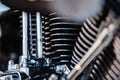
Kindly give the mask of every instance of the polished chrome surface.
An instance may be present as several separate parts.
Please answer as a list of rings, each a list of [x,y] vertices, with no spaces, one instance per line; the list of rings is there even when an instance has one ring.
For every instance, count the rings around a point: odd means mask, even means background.
[[[43,58],[43,41],[42,30],[43,32],[42,27],[42,20],[40,19],[42,19],[39,11],[38,13],[37,11],[36,15],[37,19],[36,18],[37,22],[37,52],[38,58]]]

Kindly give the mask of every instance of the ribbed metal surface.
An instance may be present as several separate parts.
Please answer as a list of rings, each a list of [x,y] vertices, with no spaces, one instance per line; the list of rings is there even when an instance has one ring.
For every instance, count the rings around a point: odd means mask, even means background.
[[[79,35],[75,44],[75,46],[73,52],[72,60],[71,61],[73,65],[72,66],[72,67],[77,64],[86,53],[88,51],[95,41],[98,35],[100,28],[99,26],[101,22],[103,19],[101,16],[97,15],[97,16],[87,19],[83,26],[82,27],[80,33],[79,31]]]
[[[65,63],[70,64],[70,60],[71,60],[72,53],[76,39],[81,28],[81,23],[77,23],[73,22],[68,19],[64,17],[59,17],[55,15],[57,14],[53,13],[51,14],[47,17],[45,18],[45,22],[46,21],[44,25],[45,25],[44,31],[45,33],[44,32],[45,38],[44,37],[45,44],[44,42],[45,46],[46,57],[48,57],[52,60],[52,64],[57,65],[57,64],[61,64]]]
[[[93,66],[91,67],[93,67],[90,74],[90,78],[88,79],[93,80],[119,80],[120,78],[120,34],[119,36],[117,35],[108,47],[103,51],[101,53],[97,58],[95,61]]]
[[[28,41],[29,47],[29,51],[30,55],[36,57],[37,55],[37,24],[36,21],[37,23],[36,18],[36,14],[34,13],[35,14],[29,13],[29,43]]]
[[[36,13],[27,13],[28,19],[28,24],[27,22],[28,26],[28,38],[27,36],[28,40],[28,50],[31,57],[36,57],[37,55],[37,24],[36,17]],[[20,21],[20,25],[21,31],[20,29],[21,36],[22,38],[22,16],[19,16]]]

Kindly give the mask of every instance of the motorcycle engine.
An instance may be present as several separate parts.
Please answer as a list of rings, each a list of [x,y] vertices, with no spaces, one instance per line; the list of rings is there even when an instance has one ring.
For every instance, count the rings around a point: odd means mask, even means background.
[[[117,10],[119,6],[119,2],[120,1],[116,0],[117,5],[113,4],[111,0],[105,2],[102,9],[94,15],[81,20],[77,21],[69,16],[60,15],[59,13],[54,10],[58,8],[52,7],[54,0],[48,1],[50,0],[10,0],[12,1],[5,0],[1,0],[1,4],[8,8],[3,10],[5,11],[0,12],[0,68],[1,72],[0,73],[0,80],[119,80],[120,78],[120,44],[119,11]],[[46,7],[45,5],[50,5],[50,7]],[[110,8],[112,4],[113,8]]]

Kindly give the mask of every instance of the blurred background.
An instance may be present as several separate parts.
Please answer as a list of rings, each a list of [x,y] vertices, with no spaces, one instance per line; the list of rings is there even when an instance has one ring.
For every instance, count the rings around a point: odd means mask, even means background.
[[[4,5],[0,2],[0,70],[4,71],[8,69],[7,68],[8,60],[13,59],[11,60],[15,60],[16,63],[18,60],[18,56],[20,56],[21,50],[21,40],[19,30],[19,26],[18,26],[19,24],[17,15],[16,13],[16,17],[13,13],[9,12],[11,14],[7,15],[5,15],[7,14],[3,12],[10,10],[8,9],[10,8]]]

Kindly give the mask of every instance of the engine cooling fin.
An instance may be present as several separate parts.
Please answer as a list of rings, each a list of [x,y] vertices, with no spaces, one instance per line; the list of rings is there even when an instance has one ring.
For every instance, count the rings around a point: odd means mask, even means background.
[[[74,21],[67,19],[69,18],[58,16],[56,16],[56,13],[54,13],[50,14],[48,15],[50,16],[44,17],[44,23],[43,21],[44,27],[44,43],[45,47],[44,48],[46,57],[50,59],[51,59],[51,61],[53,65],[64,64],[69,64],[71,63],[72,51],[73,51],[75,42],[77,37],[82,25],[82,23],[72,22]]]
[[[99,56],[97,58],[93,64],[94,64],[92,67],[89,77],[89,80],[119,80],[120,78],[120,66],[119,68],[120,64],[120,34],[117,35],[117,37],[116,35],[114,39],[109,46],[104,49],[106,50],[103,50]]]
[[[36,24],[37,26],[36,21],[36,15],[34,14],[29,13],[29,52],[31,56],[36,56],[37,50],[37,29]]]
[[[90,48],[92,46],[96,39],[99,33],[101,27],[100,26],[101,23],[104,19],[106,15],[107,14],[99,14],[94,17],[92,17],[86,20],[86,21],[83,25],[79,33],[79,35],[76,42],[74,47],[73,54],[71,62],[72,63],[71,68],[72,68],[80,61]]]
[[[27,36],[28,40],[28,52],[30,56],[29,57],[33,59],[36,58],[34,59],[40,58],[38,54],[40,54],[39,50],[40,52],[41,50],[41,53],[43,48],[40,46],[38,48],[38,42],[42,44],[44,44],[39,40],[38,39],[38,35],[39,35],[41,40],[42,38],[38,33],[41,33],[39,32],[43,29],[40,30],[41,27],[42,29],[41,21],[40,23],[41,17],[41,16],[40,12],[36,12],[34,13],[27,13],[27,23],[26,23],[28,27],[28,38]],[[20,33],[22,39],[22,22],[23,24],[22,20],[22,16],[21,13],[19,17],[20,25]],[[41,25],[38,25],[38,21],[39,23]]]

